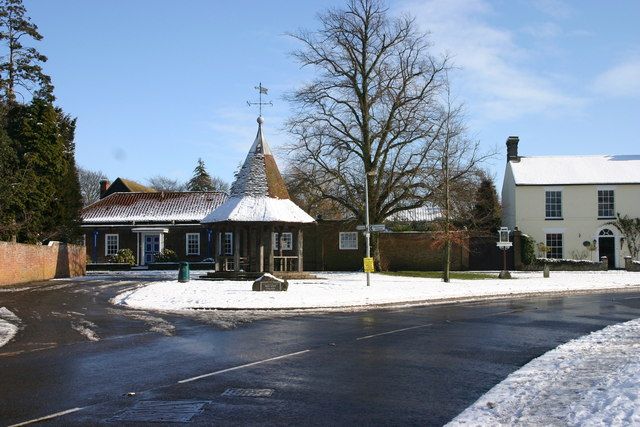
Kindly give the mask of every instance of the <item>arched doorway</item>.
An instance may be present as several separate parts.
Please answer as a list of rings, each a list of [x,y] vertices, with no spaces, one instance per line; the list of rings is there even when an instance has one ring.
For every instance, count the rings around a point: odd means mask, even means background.
[[[608,261],[608,269],[615,269],[615,239],[613,231],[605,228],[601,230],[598,237],[598,241],[599,259],[604,256],[606,256]]]

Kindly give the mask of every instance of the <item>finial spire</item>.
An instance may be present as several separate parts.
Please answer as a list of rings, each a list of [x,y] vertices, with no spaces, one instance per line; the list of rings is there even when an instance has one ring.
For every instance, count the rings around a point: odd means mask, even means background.
[[[267,102],[263,102],[262,99],[262,95],[268,95],[268,88],[267,88],[263,86],[262,85],[260,81],[259,86],[254,87],[254,89],[258,90],[259,96],[259,101],[257,102],[253,102],[247,101],[247,106],[252,106],[257,105],[259,108],[259,114],[258,123],[261,124],[264,120],[261,121],[262,115],[262,106],[265,105],[273,106],[272,102],[271,101]]]

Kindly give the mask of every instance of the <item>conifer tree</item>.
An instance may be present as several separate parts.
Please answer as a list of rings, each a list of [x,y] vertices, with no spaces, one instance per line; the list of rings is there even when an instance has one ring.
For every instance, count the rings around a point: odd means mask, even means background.
[[[186,185],[188,191],[228,191],[229,186],[225,181],[217,177],[211,177],[207,171],[203,160],[200,157],[196,166],[194,169],[194,175],[188,182]]]
[[[194,172],[193,176],[187,185],[189,191],[213,191],[213,186],[211,177],[207,171],[203,160],[199,157],[196,167],[194,168]]]
[[[22,90],[27,92],[32,96],[53,101],[53,88],[50,77],[44,73],[41,64],[47,61],[47,57],[39,52],[35,48],[22,45],[26,40],[31,39],[39,42],[43,37],[38,31],[38,27],[26,15],[26,10],[21,0],[0,0],[0,43],[4,45],[0,67],[0,88],[3,98],[9,103],[15,103],[17,95],[21,96],[24,102],[26,94]]]
[[[485,232],[495,233],[501,224],[501,208],[499,203],[496,189],[492,179],[488,177],[483,177],[476,191],[474,207],[473,207],[470,220],[472,229]]]

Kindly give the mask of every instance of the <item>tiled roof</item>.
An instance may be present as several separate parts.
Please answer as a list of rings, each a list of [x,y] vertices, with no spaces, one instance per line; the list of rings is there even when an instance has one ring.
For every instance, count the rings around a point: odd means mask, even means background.
[[[289,195],[284,181],[277,166],[276,162],[263,134],[262,127],[263,120],[260,116],[258,119],[258,131],[253,144],[240,170],[236,179],[232,185],[230,192],[231,197],[254,196],[267,196],[280,199],[289,199]]]
[[[150,193],[140,192],[128,193],[122,192],[112,194],[84,208],[82,214],[83,224],[97,224],[139,222],[169,222],[173,221],[184,222],[200,221],[210,212],[222,204],[228,197],[226,193],[220,192],[156,192]]]
[[[521,157],[519,162],[510,161],[509,165],[512,169],[516,185],[550,185],[593,184],[640,184],[640,155],[600,155],[598,156],[549,156],[531,157],[525,156]]]
[[[130,191],[131,192],[156,192],[156,190],[145,186],[135,181],[123,178],[118,178]]]
[[[404,211],[398,212],[386,219],[390,221],[407,222],[428,222],[442,217],[442,212],[440,208],[433,205],[429,204],[420,207]]]
[[[263,118],[258,117],[258,132],[241,169],[231,188],[229,199],[222,205],[210,213],[203,219],[202,223],[210,223],[230,221],[243,222],[266,222],[309,223],[314,222],[313,218],[291,201],[284,181],[279,171],[272,153],[264,137],[262,130]]]

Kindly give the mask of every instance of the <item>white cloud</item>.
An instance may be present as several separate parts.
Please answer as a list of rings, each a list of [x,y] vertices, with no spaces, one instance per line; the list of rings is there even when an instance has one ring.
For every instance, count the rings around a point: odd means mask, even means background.
[[[560,114],[573,113],[584,105],[585,100],[564,92],[548,72],[535,72],[539,58],[533,59],[536,55],[518,44],[514,33],[506,29],[491,25],[487,22],[498,14],[485,0],[430,0],[428,1],[413,1],[405,4],[404,10],[415,16],[418,23],[424,30],[430,30],[435,49],[453,54],[455,65],[462,67],[461,79],[465,89],[474,96],[473,109],[481,112],[485,119],[508,119],[532,113]],[[553,27],[546,30],[553,32]]]
[[[594,85],[594,89],[598,94],[614,97],[640,97],[640,58],[635,58],[616,65],[601,74],[595,80]]]
[[[552,17],[557,19],[561,19],[570,17],[573,13],[572,8],[565,1],[561,0],[535,0],[531,2],[538,10]]]

